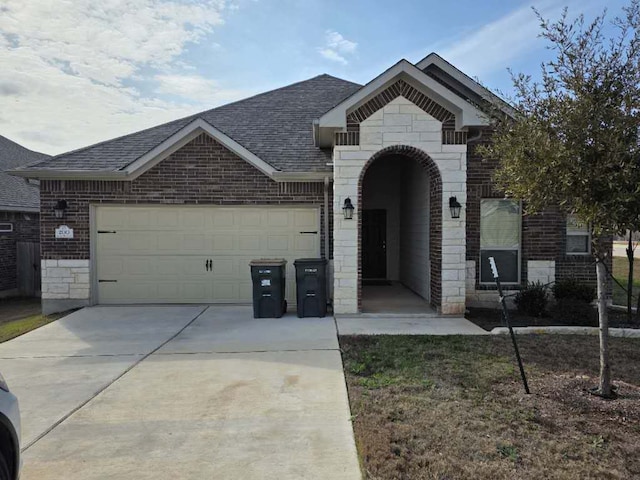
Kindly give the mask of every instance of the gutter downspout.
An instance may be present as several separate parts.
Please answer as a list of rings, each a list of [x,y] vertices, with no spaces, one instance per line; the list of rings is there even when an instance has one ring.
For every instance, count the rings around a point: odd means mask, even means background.
[[[330,184],[329,177],[325,175],[324,182],[324,253],[324,257],[327,263],[327,272],[329,269],[329,254],[330,250],[329,245],[329,188]],[[326,275],[326,292],[329,293],[332,291],[330,286],[332,275]],[[327,294],[327,301],[329,305],[332,305],[332,300],[331,295]]]
[[[481,139],[483,135],[483,129],[478,129],[478,131],[476,135],[472,137],[468,137],[467,139],[467,143],[477,141]]]

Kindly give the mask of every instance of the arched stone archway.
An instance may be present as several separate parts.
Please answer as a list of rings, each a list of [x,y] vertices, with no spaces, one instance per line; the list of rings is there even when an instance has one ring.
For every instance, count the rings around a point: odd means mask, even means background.
[[[364,206],[363,188],[365,176],[373,164],[381,159],[395,156],[407,158],[416,162],[427,175],[429,180],[429,217],[428,221],[429,267],[429,302],[435,308],[440,310],[442,297],[442,283],[441,279],[442,265],[442,178],[438,167],[432,158],[425,152],[415,147],[407,145],[392,145],[378,151],[367,160],[360,173],[358,180],[358,198],[357,205]],[[357,285],[358,310],[362,311],[362,281],[363,277],[362,258],[363,239],[362,226],[362,215],[357,216],[357,270],[358,274]]]
[[[462,314],[465,308],[466,286],[466,213],[464,208],[459,218],[452,218],[449,212],[448,198],[455,197],[464,207],[467,194],[467,144],[453,145],[443,143],[443,123],[401,95],[382,107],[360,122],[360,132],[357,144],[335,145],[333,150],[334,180],[334,218],[333,299],[334,313],[341,315],[355,314],[361,311],[361,288],[362,272],[359,258],[362,204],[362,184],[366,174],[381,158],[399,155],[418,170],[424,168],[433,180],[434,187],[428,212],[432,215],[430,265],[432,288],[427,296],[442,314]],[[356,205],[353,219],[344,218],[342,209],[348,197]]]

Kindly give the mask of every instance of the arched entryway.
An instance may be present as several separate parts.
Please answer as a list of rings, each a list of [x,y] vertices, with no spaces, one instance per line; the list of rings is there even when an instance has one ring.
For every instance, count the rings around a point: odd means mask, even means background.
[[[358,222],[358,306],[363,313],[418,313],[440,308],[441,302],[442,214],[442,183],[439,170],[433,160],[424,152],[414,147],[399,145],[382,149],[371,157],[360,174],[358,186],[358,203],[361,207]]]

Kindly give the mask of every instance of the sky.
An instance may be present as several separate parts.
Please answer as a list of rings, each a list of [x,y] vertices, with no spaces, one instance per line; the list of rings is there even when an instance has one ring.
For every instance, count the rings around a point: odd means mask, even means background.
[[[508,69],[537,76],[541,62],[551,55],[539,37],[539,23],[532,9],[533,5],[548,19],[557,19],[565,5],[571,14],[583,13],[590,19],[607,7],[609,19],[620,13],[624,0],[437,0],[0,0],[0,134],[36,151],[57,154],[133,132],[324,73],[364,84],[403,58],[415,63],[434,51],[490,89],[509,95],[512,86]]]

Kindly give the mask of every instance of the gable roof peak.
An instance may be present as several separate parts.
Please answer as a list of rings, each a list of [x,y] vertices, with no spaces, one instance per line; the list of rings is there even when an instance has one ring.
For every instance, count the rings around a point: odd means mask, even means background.
[[[516,113],[513,107],[507,102],[484,86],[477,80],[471,77],[459,69],[451,63],[435,52],[432,52],[415,64],[417,68],[444,84],[472,103],[481,104],[489,104],[498,109],[510,117],[514,117]]]

